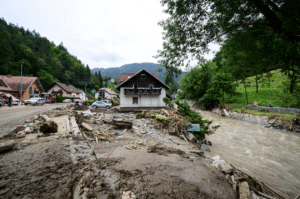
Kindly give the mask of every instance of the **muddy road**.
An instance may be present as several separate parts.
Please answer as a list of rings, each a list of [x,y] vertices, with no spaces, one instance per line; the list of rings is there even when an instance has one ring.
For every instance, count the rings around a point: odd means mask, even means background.
[[[211,152],[206,153],[207,157],[212,157],[218,155],[223,159],[237,168],[263,182],[270,188],[281,195],[285,198],[290,198],[294,199],[300,192],[300,135],[298,134],[260,127],[258,125],[247,123],[237,120],[220,116],[211,112],[201,111],[197,111],[206,119],[213,121],[212,125],[221,125],[214,134],[208,136],[207,139],[212,142]]]
[[[21,124],[25,122],[25,120],[29,119],[35,115],[43,113],[58,107],[66,106],[66,104],[58,103],[54,104],[39,106],[35,106],[27,105],[29,106],[22,105],[22,106],[2,107],[0,109],[0,137],[6,135],[13,130],[16,126]]]

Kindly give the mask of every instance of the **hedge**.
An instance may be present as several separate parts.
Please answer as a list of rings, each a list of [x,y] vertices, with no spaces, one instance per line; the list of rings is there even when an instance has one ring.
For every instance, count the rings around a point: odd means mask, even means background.
[[[75,99],[77,98],[72,97],[66,97],[60,96],[56,96],[56,100],[59,104],[60,103],[64,100],[67,99],[71,99],[73,103],[74,98]]]

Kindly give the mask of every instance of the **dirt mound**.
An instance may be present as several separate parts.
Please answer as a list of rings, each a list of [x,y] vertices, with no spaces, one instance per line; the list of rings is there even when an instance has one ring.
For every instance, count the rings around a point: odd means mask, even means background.
[[[48,121],[46,122],[42,124],[41,124],[40,128],[40,132],[45,133],[43,134],[48,134],[57,132],[58,128],[58,126],[56,122],[52,121]]]
[[[156,153],[160,155],[174,154],[178,154],[182,157],[184,158],[188,158],[189,157],[184,151],[177,149],[169,147],[166,147],[160,144],[157,144],[149,147],[147,152],[150,153]]]

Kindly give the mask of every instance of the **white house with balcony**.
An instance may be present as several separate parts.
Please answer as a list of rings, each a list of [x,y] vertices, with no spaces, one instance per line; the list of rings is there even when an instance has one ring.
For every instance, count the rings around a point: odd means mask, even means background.
[[[163,100],[167,95],[166,91],[170,88],[156,77],[143,68],[142,70],[130,77],[120,83],[116,88],[116,89],[120,91],[120,111],[148,110],[166,108],[167,106]]]

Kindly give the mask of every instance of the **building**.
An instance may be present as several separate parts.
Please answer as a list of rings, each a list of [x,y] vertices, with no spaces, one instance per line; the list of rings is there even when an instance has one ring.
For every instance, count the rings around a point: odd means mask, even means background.
[[[111,89],[106,88],[102,88],[98,90],[95,94],[95,99],[97,100],[99,96],[101,96],[103,100],[104,98],[108,99],[112,98],[113,99],[117,99],[117,93],[111,90]]]
[[[9,93],[15,96],[23,101],[36,96],[40,96],[41,93],[44,92],[43,86],[41,84],[38,78],[39,77],[32,77],[22,76],[22,99],[21,96],[21,76],[14,76],[8,75],[6,76],[0,75],[0,92],[4,92]]]
[[[134,75],[136,74],[126,73],[121,73],[120,75],[119,84],[126,80],[130,78]],[[151,74],[158,79],[159,79],[157,75],[158,74]]]
[[[47,93],[57,96],[57,95],[65,97],[74,97],[79,98],[80,96],[81,91],[76,88],[72,85],[67,85],[63,83],[55,82],[50,87],[50,88]]]
[[[79,98],[83,101],[89,100],[88,99],[88,94],[87,94],[82,90],[78,90],[80,91]]]
[[[124,80],[116,87],[120,92],[120,111],[138,110],[157,109],[166,108],[167,106],[163,100],[167,95],[166,90],[170,89],[167,85],[162,82],[155,76],[149,73],[147,70],[144,69]],[[121,78],[122,73],[120,76],[120,81],[125,77]]]

